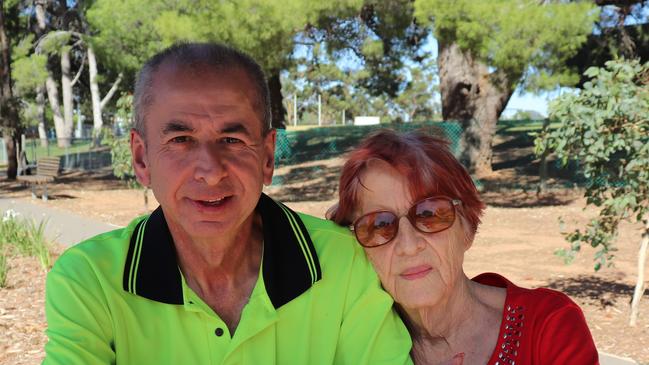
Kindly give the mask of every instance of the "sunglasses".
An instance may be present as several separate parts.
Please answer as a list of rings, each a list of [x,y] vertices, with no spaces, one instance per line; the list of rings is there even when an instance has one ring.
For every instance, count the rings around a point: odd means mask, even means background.
[[[455,220],[456,212],[455,206],[462,204],[460,200],[439,196],[422,199],[414,204],[405,215],[408,219],[413,227],[423,233],[435,233],[443,231],[451,227]],[[354,222],[349,228],[354,232],[357,239],[360,244],[365,247],[375,247],[384,245],[392,241],[396,236],[398,232],[399,221],[402,216],[398,216],[393,212],[385,210],[381,210],[368,213],[358,218]]]

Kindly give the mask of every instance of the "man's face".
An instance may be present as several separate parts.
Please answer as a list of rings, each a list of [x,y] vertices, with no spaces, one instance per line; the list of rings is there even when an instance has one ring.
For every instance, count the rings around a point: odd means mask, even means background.
[[[156,72],[151,90],[154,94],[153,103],[146,108],[146,141],[136,132],[132,132],[131,146],[136,174],[139,182],[146,186],[150,186],[162,208],[171,230],[195,239],[235,236],[250,223],[263,186],[271,182],[274,164],[275,131],[271,131],[264,136],[259,112],[254,108],[256,97],[253,85],[245,73],[237,69],[221,72],[202,70],[183,71],[180,66],[164,65]]]

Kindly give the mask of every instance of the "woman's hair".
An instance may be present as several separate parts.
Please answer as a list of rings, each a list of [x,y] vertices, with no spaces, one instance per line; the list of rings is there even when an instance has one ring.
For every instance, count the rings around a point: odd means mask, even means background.
[[[360,178],[371,160],[382,160],[399,172],[409,183],[409,190],[414,201],[431,196],[439,195],[461,200],[462,204],[458,208],[458,212],[467,222],[472,234],[476,232],[483,211],[485,207],[471,178],[465,169],[451,153],[446,140],[418,131],[401,133],[386,129],[382,129],[373,133],[363,140],[359,146],[350,153],[348,160],[343,166],[340,179],[338,204],[332,207],[327,213],[328,218],[341,225],[351,225],[351,216],[359,204],[359,189],[362,185]]]

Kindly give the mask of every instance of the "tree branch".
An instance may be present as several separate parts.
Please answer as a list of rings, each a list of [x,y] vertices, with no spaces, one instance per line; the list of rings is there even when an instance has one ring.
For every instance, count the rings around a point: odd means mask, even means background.
[[[71,83],[71,86],[73,86],[76,84],[80,77],[85,65],[87,54],[85,52],[80,66],[77,73],[73,79]]]
[[[123,73],[120,73],[117,78],[108,92],[102,100],[100,104],[100,109],[103,109],[113,96],[117,90],[118,87],[123,77]]]
[[[594,3],[598,6],[603,6],[612,5],[620,7],[627,7],[644,2],[646,0],[594,0]]]

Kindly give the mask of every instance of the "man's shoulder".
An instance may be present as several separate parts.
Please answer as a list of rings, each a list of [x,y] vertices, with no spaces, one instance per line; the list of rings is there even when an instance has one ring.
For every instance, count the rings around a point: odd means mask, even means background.
[[[350,254],[356,254],[362,251],[360,247],[356,242],[354,237],[346,227],[342,227],[331,221],[320,218],[310,215],[298,212],[299,215],[311,238],[316,249],[319,253],[326,248],[335,248],[337,250],[342,250],[341,253],[346,252]]]
[[[89,268],[106,268],[115,265],[122,265],[126,256],[133,231],[139,222],[143,220],[146,216],[142,216],[135,219],[127,226],[103,233],[87,239],[66,249],[54,264],[52,271],[57,272],[75,270],[85,270]]]

